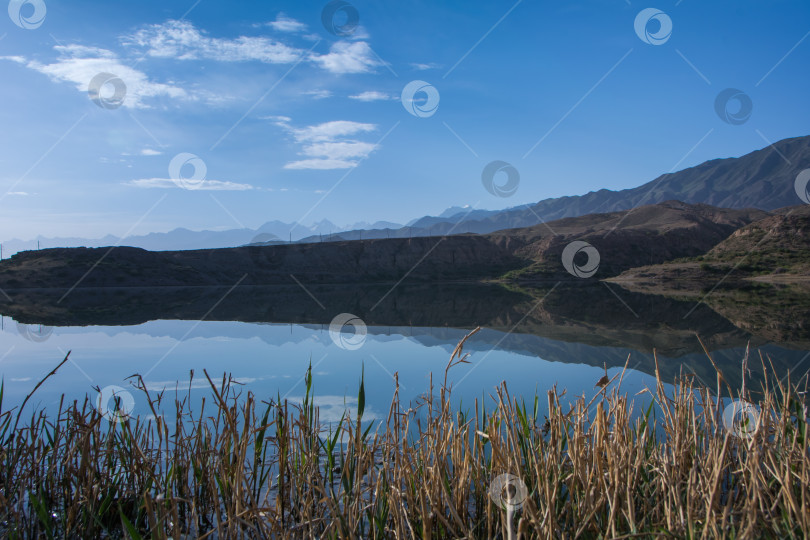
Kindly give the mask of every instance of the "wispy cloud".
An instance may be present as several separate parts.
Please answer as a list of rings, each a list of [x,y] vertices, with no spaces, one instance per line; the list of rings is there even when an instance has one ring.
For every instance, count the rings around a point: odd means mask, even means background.
[[[377,145],[352,138],[357,135],[377,130],[377,125],[343,120],[323,123],[302,128],[295,128],[289,124],[289,119],[285,117],[275,118],[275,123],[282,127],[292,135],[295,141],[302,144],[301,154],[305,159],[289,162],[284,165],[284,169],[315,169],[319,170],[352,168],[357,165],[360,159],[365,158],[376,149]]]
[[[303,51],[267,37],[239,36],[233,39],[211,38],[188,21],[171,20],[163,23],[150,25],[123,39],[125,44],[145,49],[147,55],[160,58],[175,58],[181,60],[201,60],[205,59],[228,62],[249,61],[257,61],[274,64],[286,64],[295,62],[302,55]]]
[[[349,98],[352,99],[366,102],[375,101],[384,101],[386,100],[399,99],[395,96],[393,96],[383,92],[375,91],[365,91],[355,95],[350,95]]]
[[[279,13],[274,21],[266,23],[266,25],[279,32],[292,33],[296,33],[306,31],[307,25],[292,18],[287,17],[283,13]]]
[[[345,169],[355,167],[358,162],[351,160],[328,159],[320,158],[315,159],[308,159],[291,162],[285,164],[284,168],[294,170],[324,170]]]
[[[374,68],[382,65],[366,42],[362,41],[351,42],[339,41],[332,45],[329,53],[321,55],[315,54],[311,55],[311,60],[324,69],[332,73],[339,74],[364,73],[374,71]]]
[[[180,383],[176,380],[156,381],[148,381],[144,383],[145,388],[150,391],[159,392],[165,390],[177,389],[181,391],[188,389],[192,390],[209,388],[210,384],[206,381],[201,381],[199,379],[189,383],[184,382]],[[250,384],[255,382],[260,379],[252,377],[235,377],[231,380],[240,384]]]
[[[376,146],[372,143],[355,141],[349,142],[322,142],[313,144],[306,147],[303,153],[312,156],[326,156],[337,159],[345,159],[357,157],[364,157],[370,154]]]
[[[358,25],[355,29],[351,35],[348,39],[355,41],[365,40],[369,40],[371,36],[367,29],[362,25]]]
[[[373,124],[342,120],[340,121],[332,121],[302,128],[289,128],[298,142],[315,142],[330,141],[338,138],[376,130],[377,126]]]
[[[414,69],[420,71],[430,70],[434,69],[438,69],[442,66],[435,63],[410,63],[409,65]]]
[[[150,25],[122,39],[125,45],[142,49],[148,56],[160,58],[173,58],[181,60],[210,60],[226,62],[256,61],[273,64],[290,64],[297,61],[305,51],[266,36],[239,36],[231,39],[211,37],[188,21],[169,20],[163,23]],[[327,54],[309,53],[307,60],[332,73],[341,74],[370,72],[382,64],[365,41],[339,41],[334,43]],[[280,16],[276,21],[267,24],[277,30],[289,33],[303,30],[307,27],[296,20]]]
[[[242,191],[254,189],[253,185],[236,183],[228,181],[209,180],[205,180],[193,185],[193,190],[212,191]],[[151,178],[147,179],[139,179],[126,182],[124,184],[129,186],[141,188],[152,188],[169,189],[182,187],[179,183],[171,179],[163,178]]]
[[[155,156],[160,155],[163,153],[162,152],[149,148],[145,148],[141,150],[140,155],[145,156]]]
[[[46,63],[18,55],[0,57],[27,67],[46,75],[55,81],[73,83],[80,92],[87,92],[91,80],[100,73],[109,73],[120,79],[127,87],[122,106],[133,109],[150,107],[149,98],[167,97],[176,100],[216,102],[223,100],[222,96],[197,88],[190,90],[174,82],[157,82],[126,59],[135,54],[183,61],[247,62],[252,61],[270,64],[295,64],[304,54],[307,62],[333,74],[369,73],[382,64],[365,41],[339,41],[333,44],[328,53],[322,54],[307,51],[266,36],[239,36],[231,38],[215,38],[186,21],[170,20],[162,23],[149,25],[120,38],[124,48],[121,54],[109,49],[74,44],[54,46],[58,56],[53,62]],[[280,14],[275,21],[267,24],[275,30],[287,33],[305,31],[306,25]],[[329,90],[314,90],[307,94],[319,100],[331,96]]]
[[[319,420],[326,422],[337,422],[346,417],[353,418],[357,413],[358,399],[340,395],[323,395],[312,398],[313,405],[319,409]],[[366,403],[363,415],[363,419],[373,420],[381,418],[380,414]],[[300,396],[291,396],[286,399],[291,403],[302,403],[304,397]]]
[[[100,73],[110,73],[121,79],[126,86],[126,95],[122,106],[130,108],[146,108],[145,98],[164,96],[177,99],[195,99],[192,95],[182,88],[169,84],[160,83],[150,80],[144,72],[130,67],[121,62],[116,53],[106,49],[76,45],[54,46],[60,57],[54,62],[47,64],[17,56],[9,56],[0,58],[13,61],[46,75],[55,81],[73,83],[79,91],[86,93],[91,80]]]
[[[263,116],[258,119],[264,120],[268,120],[278,125],[288,124],[293,120],[287,116],[283,116],[277,115],[279,116]]]
[[[310,96],[314,99],[323,99],[328,98],[332,96],[332,92],[328,90],[320,89],[318,90],[314,90],[303,92],[304,95]]]
[[[230,39],[211,37],[187,21],[170,20],[163,23],[150,25],[123,39],[125,44],[145,49],[146,54],[153,57],[198,60],[206,59],[225,62],[254,61],[275,64],[290,64],[297,61],[305,51],[272,38],[261,36],[240,36]],[[362,73],[369,72],[382,64],[365,41],[337,41],[326,54],[311,53],[306,59],[327,71],[337,74]],[[288,33],[301,31],[307,27],[295,20],[280,15],[276,21],[267,24],[277,30]]]

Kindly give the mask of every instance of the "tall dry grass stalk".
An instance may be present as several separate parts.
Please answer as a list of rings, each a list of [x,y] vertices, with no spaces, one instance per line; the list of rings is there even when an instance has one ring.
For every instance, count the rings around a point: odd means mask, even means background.
[[[697,388],[686,376],[667,389],[659,377],[642,410],[620,389],[624,371],[596,388],[592,397],[567,398],[555,389],[547,393],[548,418],[539,419],[539,396],[529,403],[513,398],[502,384],[486,402],[477,401],[469,412],[452,408],[447,373],[435,399],[431,381],[423,411],[408,410],[400,404],[398,383],[386,419],[375,422],[364,421],[365,393],[361,378],[357,409],[330,426],[322,425],[313,398],[311,371],[307,371],[304,403],[294,404],[278,398],[263,403],[227,378],[215,382],[207,375],[211,398],[196,404],[176,398],[170,422],[160,415],[166,396],[152,394],[138,377],[133,383],[144,394],[153,414],[111,423],[89,401],[60,404],[54,416],[36,410],[19,426],[19,410],[3,410],[0,386],[0,534],[4,537],[258,538],[279,537],[324,538],[466,538],[801,537],[810,531],[810,460],[805,399],[790,384],[770,379],[755,399],[761,413],[751,423],[727,427],[722,417],[730,400],[717,399],[723,375],[719,374],[716,389]],[[462,341],[454,352],[447,369],[466,362]]]

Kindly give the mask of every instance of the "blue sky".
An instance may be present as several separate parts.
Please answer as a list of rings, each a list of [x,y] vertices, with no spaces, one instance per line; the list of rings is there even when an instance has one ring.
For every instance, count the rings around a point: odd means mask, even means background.
[[[718,157],[738,156],[783,138],[809,134],[810,4],[803,0],[713,2],[600,0],[586,2],[496,1],[400,2],[355,0],[333,20],[340,29],[348,10],[355,9],[360,24],[342,36],[328,32],[321,20],[326,2],[155,1],[115,2],[36,0],[46,8],[12,0],[9,16],[0,18],[0,228],[0,239],[76,235],[94,237],[166,231],[179,226],[195,229],[254,227],[273,219],[306,223],[326,218],[340,225],[361,221],[389,220],[402,222],[458,204],[495,209],[596,190],[633,187],[668,172]],[[520,172],[520,186],[511,197],[496,197],[482,186],[481,171],[493,160],[509,162]],[[749,119],[737,125],[724,122],[715,111],[715,97],[728,87],[742,90],[754,106]],[[439,105],[425,112],[424,91],[403,102],[402,90],[415,79],[431,85]],[[635,18],[652,6],[656,15],[636,33]],[[120,80],[98,87],[100,72]],[[733,117],[739,104],[733,100],[727,109]],[[112,93],[120,82],[127,90],[119,95]],[[93,80],[101,94],[87,92]]]

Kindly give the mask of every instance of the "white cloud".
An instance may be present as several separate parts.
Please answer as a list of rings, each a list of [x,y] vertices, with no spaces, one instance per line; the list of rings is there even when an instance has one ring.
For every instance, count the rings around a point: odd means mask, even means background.
[[[358,399],[340,395],[326,395],[316,396],[312,398],[312,402],[319,410],[318,419],[324,422],[337,422],[346,417],[353,418],[357,415]],[[370,406],[366,403],[362,419],[370,421],[382,418],[382,416]],[[296,403],[300,404],[303,400],[303,396],[291,396],[286,399],[291,403]]]
[[[279,13],[274,21],[266,23],[267,25],[275,30],[282,32],[291,33],[303,32],[307,29],[306,25],[294,19],[287,17],[282,13]]]
[[[188,389],[192,390],[210,388],[210,384],[204,380],[198,379],[192,382],[178,382],[177,380],[155,381],[145,381],[144,385],[147,390],[155,392],[177,389],[181,391]],[[252,377],[233,377],[231,380],[239,384],[250,384],[255,382],[260,379]],[[154,415],[148,415],[151,417],[154,421]]]
[[[365,41],[339,41],[333,44],[327,54],[310,53],[267,36],[239,36],[232,38],[214,38],[187,21],[170,20],[162,23],[149,25],[121,38],[123,45],[130,53],[174,60],[211,60],[221,62],[241,62],[254,61],[272,64],[293,64],[306,55],[306,60],[322,69],[335,74],[362,73],[374,71],[376,67],[383,65]],[[173,82],[162,83],[152,80],[145,72],[130,66],[138,63],[123,61],[115,51],[101,48],[73,44],[54,46],[59,57],[50,63],[44,63],[21,56],[4,56],[0,58],[23,65],[46,75],[55,81],[73,83],[80,92],[87,92],[90,81],[100,73],[110,73],[121,79],[127,87],[123,106],[129,108],[149,108],[148,98],[163,97],[211,102],[227,100],[220,94],[207,93],[199,89],[191,91]],[[280,13],[274,22],[267,23],[271,28],[283,32],[304,32],[307,26]],[[328,97],[332,94],[327,90],[316,90],[308,94],[317,99]]]
[[[359,161],[367,157],[377,148],[376,144],[355,140],[350,137],[376,130],[377,125],[350,121],[333,121],[302,128],[295,128],[289,124],[289,118],[283,117],[274,119],[276,124],[282,127],[290,133],[298,143],[303,145],[300,153],[305,159],[289,162],[284,165],[284,169],[315,169],[319,170],[352,168],[357,165]]]
[[[350,99],[353,99],[366,102],[375,101],[381,101],[385,100],[398,99],[397,97],[387,94],[383,92],[375,91],[365,91],[358,94],[349,96]]]
[[[305,160],[302,160],[290,162],[284,165],[284,169],[303,170],[301,169],[314,170],[322,170],[345,169],[354,167],[357,165],[357,161],[331,159],[309,159]]]
[[[262,120],[269,120],[275,123],[276,125],[285,126],[293,120],[289,117],[285,116],[264,116],[262,117],[258,117]]]
[[[209,180],[205,180],[197,184],[192,185],[194,190],[213,191],[241,191],[255,189],[250,184],[241,184],[228,181]],[[163,178],[150,178],[148,179],[139,179],[126,182],[124,184],[129,186],[141,188],[159,188],[163,189],[178,188],[183,187],[178,183],[171,179]]]
[[[7,192],[6,195],[11,196],[28,196],[29,194],[28,192],[20,191],[14,191],[10,192]]]
[[[307,146],[303,149],[302,153],[306,155],[315,157],[320,156],[325,156],[335,159],[345,159],[368,156],[375,148],[375,144],[357,141],[345,141],[341,142],[321,142],[312,144]]]
[[[354,30],[349,38],[356,41],[361,40],[370,40],[370,35],[365,26],[359,25]]]
[[[255,61],[274,64],[292,63],[299,59],[303,51],[266,37],[258,37],[240,36],[233,39],[212,38],[206,35],[187,21],[170,20],[164,23],[151,25],[124,39],[125,44],[144,48],[149,56],[163,58],[174,58],[182,60],[194,60],[207,59],[226,62]]]
[[[330,47],[330,52],[323,55],[313,54],[310,59],[329,72],[337,74],[357,73],[361,73],[373,71],[375,67],[383,65],[373,54],[372,50],[366,42],[360,41],[354,42],[338,41]]]
[[[74,83],[79,91],[87,93],[90,81],[100,73],[110,73],[121,79],[126,86],[126,95],[123,102],[123,107],[134,108],[147,108],[143,98],[149,98],[163,96],[178,99],[194,99],[191,95],[183,89],[176,86],[150,81],[146,74],[121,63],[116,54],[109,50],[78,45],[54,46],[60,57],[52,64],[43,64],[34,60],[28,61],[19,57],[2,57],[23,64],[29,68],[49,76],[54,81]]]
[[[145,156],[153,156],[160,155],[163,153],[161,152],[153,149],[147,148],[145,148],[141,150],[140,155]]]
[[[339,137],[343,137],[376,130],[378,127],[374,124],[362,123],[351,121],[332,121],[298,129],[287,126],[293,134],[298,142],[315,142],[332,141]]]
[[[328,90],[319,89],[321,90],[314,90],[303,92],[303,94],[313,97],[313,99],[323,99],[328,98],[332,96],[332,92]]]
[[[410,66],[414,69],[420,71],[430,70],[433,69],[437,69],[441,67],[439,64],[433,63],[411,63]]]
[[[296,62],[305,51],[285,44],[277,40],[266,37],[239,36],[232,39],[212,38],[187,21],[171,20],[163,23],[151,25],[123,39],[125,44],[145,48],[148,56],[186,60],[207,59],[226,62],[255,61],[276,64],[290,64]],[[334,43],[327,54],[310,53],[308,60],[332,73],[338,74],[370,72],[382,64],[365,41],[339,41]],[[298,21],[279,15],[276,20],[267,24],[277,30],[285,32],[301,32],[307,27]],[[364,34],[361,39],[369,37]],[[356,34],[353,39],[359,39]]]

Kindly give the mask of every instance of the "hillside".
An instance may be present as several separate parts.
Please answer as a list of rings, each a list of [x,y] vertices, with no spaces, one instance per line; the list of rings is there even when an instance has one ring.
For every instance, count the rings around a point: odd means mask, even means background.
[[[785,208],[741,228],[703,255],[688,259],[636,268],[624,272],[613,280],[618,282],[637,283],[636,289],[663,291],[667,290],[702,289],[706,283],[713,284],[722,279],[724,283],[732,284],[747,280],[768,281],[789,281],[810,279],[810,206],[802,205]]]
[[[259,246],[208,250],[151,252],[131,247],[101,248],[58,248],[18,253],[0,264],[0,285],[3,289],[95,287],[148,286],[201,286],[243,284],[339,283],[417,281],[479,281],[505,278],[513,280],[579,280],[566,271],[561,260],[563,248],[576,239],[590,242],[600,253],[601,263],[594,279],[613,276],[644,263],[657,263],[704,253],[740,227],[765,216],[764,212],[757,210],[729,210],[672,201],[628,211],[569,218],[534,227],[502,231],[486,235],[462,235],[430,238],[390,239]]]
[[[658,263],[682,257],[702,254],[743,226],[767,214],[758,210],[733,210],[716,208],[704,205],[689,205],[674,200],[659,204],[643,206],[633,210],[589,215],[576,218],[567,218],[536,226],[493,233],[493,238],[503,238],[515,246],[514,253],[531,263],[511,273],[509,277],[517,279],[536,279],[553,275],[559,279],[567,277],[560,263],[564,249],[572,240],[583,240],[594,246],[599,251],[600,263],[597,278],[611,277],[626,270],[649,262]]]

